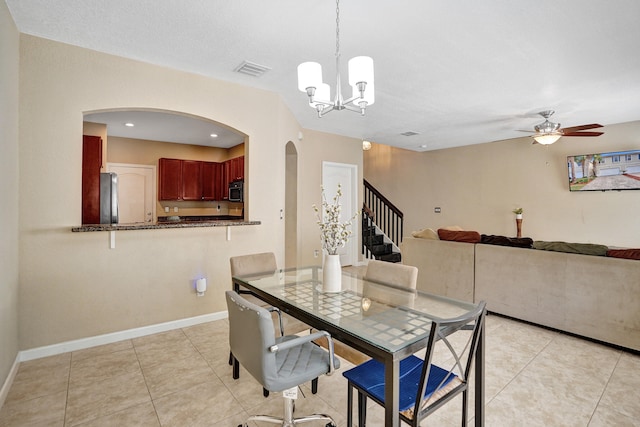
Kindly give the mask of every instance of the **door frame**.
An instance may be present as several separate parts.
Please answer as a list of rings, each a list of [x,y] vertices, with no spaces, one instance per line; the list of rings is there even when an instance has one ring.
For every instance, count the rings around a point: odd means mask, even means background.
[[[326,190],[329,178],[332,174],[332,171],[340,169],[348,171],[350,175],[349,182],[341,183],[343,190],[347,184],[350,188],[351,200],[342,199],[343,212],[345,215],[343,219],[349,218],[359,211],[358,206],[358,166],[355,164],[340,163],[327,161],[322,161],[322,185]],[[359,246],[358,225],[361,220],[357,216],[352,223],[351,228],[352,235],[345,246],[345,251],[348,258],[348,262],[341,265],[358,265],[358,250]],[[335,190],[332,190],[331,197],[332,198]],[[329,195],[326,196],[329,200]]]
[[[157,201],[158,197],[157,194],[157,169],[155,165],[141,164],[118,163],[112,162],[108,162],[106,165],[106,172],[112,172],[111,167],[123,167],[137,169],[151,169],[152,171],[151,189],[150,189],[153,199],[151,204],[152,212],[151,211],[152,222],[157,221]]]

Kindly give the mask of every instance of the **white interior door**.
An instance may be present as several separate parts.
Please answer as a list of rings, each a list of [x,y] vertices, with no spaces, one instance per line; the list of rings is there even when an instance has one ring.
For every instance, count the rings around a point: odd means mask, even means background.
[[[153,222],[156,215],[155,209],[156,183],[156,167],[152,165],[120,164],[121,163],[107,163],[107,171],[116,173],[118,177],[118,198],[119,222],[124,224],[135,223]]]
[[[341,203],[342,207],[340,220],[343,222],[349,220],[358,210],[357,165],[328,162],[323,162],[323,168],[322,181],[326,197],[328,201],[332,200],[336,193],[338,184],[341,184],[342,192]],[[341,248],[338,252],[342,266],[354,265],[357,261],[358,237],[358,223],[361,219],[357,216],[353,221],[351,230],[352,234],[345,247]]]

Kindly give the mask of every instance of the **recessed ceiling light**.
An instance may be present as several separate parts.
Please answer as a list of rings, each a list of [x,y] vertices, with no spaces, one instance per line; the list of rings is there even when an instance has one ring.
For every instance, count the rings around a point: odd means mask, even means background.
[[[217,134],[213,133],[209,135],[211,136],[209,137],[216,138],[219,136]]]
[[[125,123],[125,126],[129,127],[133,127],[135,126],[134,123],[133,123],[127,122],[129,123]]]
[[[420,144],[420,148],[427,148],[427,145],[425,144],[421,145]]]

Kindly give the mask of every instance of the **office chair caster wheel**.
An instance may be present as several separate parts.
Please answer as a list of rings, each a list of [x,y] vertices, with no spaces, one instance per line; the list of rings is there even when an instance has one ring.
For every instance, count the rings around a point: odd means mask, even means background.
[[[336,427],[336,425],[330,422],[331,423],[327,423],[325,427]]]

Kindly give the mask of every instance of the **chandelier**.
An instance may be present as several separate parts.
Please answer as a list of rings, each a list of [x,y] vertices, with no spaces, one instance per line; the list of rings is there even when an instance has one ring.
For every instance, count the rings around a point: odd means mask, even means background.
[[[320,64],[316,62],[303,62],[298,67],[298,89],[307,94],[310,106],[316,110],[319,118],[334,110],[348,110],[358,112],[364,115],[367,106],[374,104],[374,71],[372,58],[365,56],[354,57],[348,61],[349,84],[352,88],[352,96],[345,100],[341,92],[339,26],[339,0],[336,0],[336,89],[333,101],[331,101],[330,86],[322,81],[322,69]]]

